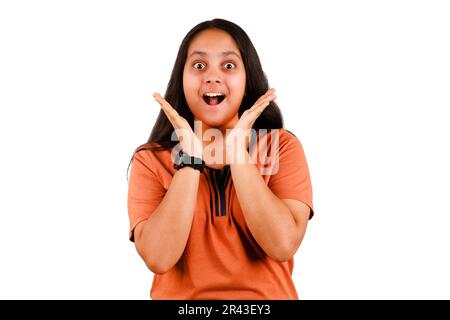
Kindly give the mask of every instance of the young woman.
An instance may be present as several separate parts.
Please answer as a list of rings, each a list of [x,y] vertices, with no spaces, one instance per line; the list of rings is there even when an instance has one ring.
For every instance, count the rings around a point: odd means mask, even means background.
[[[187,33],[181,44],[164,98],[156,92],[153,96],[162,107],[147,143],[137,148],[133,155],[128,194],[128,210],[130,221],[130,240],[135,242],[136,249],[150,270],[155,273],[150,295],[152,299],[299,299],[292,279],[293,257],[304,236],[308,221],[313,215],[312,190],[308,167],[301,144],[297,137],[283,128],[282,116],[276,103],[274,90],[269,88],[256,51],[249,37],[238,25],[222,18],[200,23]]]

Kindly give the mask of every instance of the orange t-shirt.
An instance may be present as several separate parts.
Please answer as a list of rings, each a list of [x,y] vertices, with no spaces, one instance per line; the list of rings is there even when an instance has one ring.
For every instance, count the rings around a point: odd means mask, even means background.
[[[196,206],[189,238],[184,251],[176,265],[164,274],[155,274],[150,295],[152,299],[236,299],[241,300],[268,299],[272,300],[289,299],[299,299],[291,277],[293,268],[293,259],[285,262],[278,262],[270,258],[256,242],[247,226],[234,188],[229,164],[222,169],[214,169],[206,166],[200,177]],[[266,144],[261,144],[262,139],[258,138],[253,151],[258,150],[263,146],[268,150],[267,156],[271,157],[276,145],[274,141],[278,141],[278,166],[267,164],[258,157],[256,163],[261,175],[273,193],[281,199],[296,199],[310,206],[310,219],[313,215],[312,189],[308,167],[302,145],[296,136],[284,129],[271,130],[264,136]],[[130,240],[133,241],[133,230],[139,222],[148,218],[161,202],[176,171],[173,167],[171,150],[142,150],[136,152],[133,158],[128,190],[128,210],[130,222]],[[263,171],[262,167],[271,167],[273,172]],[[145,144],[139,148],[147,147],[153,144]],[[275,135],[275,131],[279,140],[274,140]]]

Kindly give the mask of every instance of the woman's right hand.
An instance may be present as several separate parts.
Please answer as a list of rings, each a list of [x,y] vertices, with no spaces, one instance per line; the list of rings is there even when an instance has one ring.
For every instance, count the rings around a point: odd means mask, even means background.
[[[188,154],[199,158],[203,158],[202,152],[203,146],[201,140],[196,135],[193,131],[189,124],[187,120],[180,116],[174,108],[158,93],[154,93],[153,96],[160,105],[174,129],[180,142],[181,149]]]

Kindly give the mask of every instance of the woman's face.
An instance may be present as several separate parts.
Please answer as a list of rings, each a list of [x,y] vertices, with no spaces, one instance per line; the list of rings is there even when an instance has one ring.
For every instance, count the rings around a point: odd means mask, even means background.
[[[238,111],[245,93],[246,83],[246,73],[240,52],[233,38],[225,31],[218,29],[208,29],[197,34],[191,42],[188,51],[187,58],[183,73],[183,87],[186,100],[188,105],[196,120],[201,120],[203,129],[212,127],[222,129],[233,128],[238,119]],[[206,94],[219,94],[224,95],[217,97],[205,97]]]

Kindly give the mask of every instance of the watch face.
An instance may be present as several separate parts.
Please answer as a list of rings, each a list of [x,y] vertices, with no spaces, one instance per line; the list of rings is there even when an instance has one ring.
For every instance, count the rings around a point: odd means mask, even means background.
[[[189,156],[185,154],[183,154],[182,161],[184,164],[190,164],[191,160],[190,156]]]
[[[174,164],[175,166],[179,166],[182,161],[182,158],[178,153],[175,157]]]
[[[190,160],[190,157],[187,155],[183,153],[182,156],[178,155],[176,156],[175,161],[175,165],[178,166],[183,166],[185,164],[189,164]]]
[[[179,154],[175,157],[174,166],[175,169],[179,169],[185,167],[185,166],[189,166],[201,171],[202,173],[203,169],[204,163],[202,159],[192,157],[187,154],[183,153],[182,153],[181,157]]]

